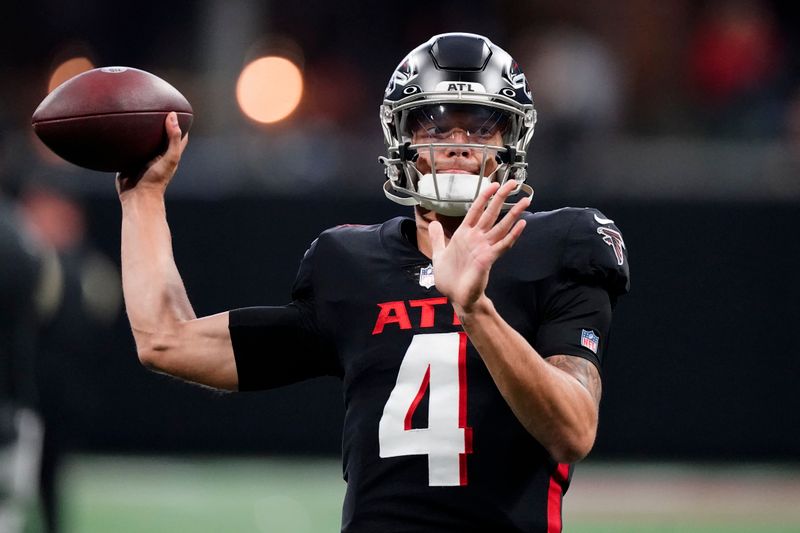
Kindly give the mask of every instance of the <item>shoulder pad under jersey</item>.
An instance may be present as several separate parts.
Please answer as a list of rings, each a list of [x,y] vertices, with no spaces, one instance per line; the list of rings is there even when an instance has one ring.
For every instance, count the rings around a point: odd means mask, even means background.
[[[613,297],[629,292],[630,287],[628,257],[627,249],[621,232],[613,221],[594,208],[577,208],[569,210],[577,213],[566,235],[561,261],[561,268],[568,276],[579,281],[586,281],[604,286]]]

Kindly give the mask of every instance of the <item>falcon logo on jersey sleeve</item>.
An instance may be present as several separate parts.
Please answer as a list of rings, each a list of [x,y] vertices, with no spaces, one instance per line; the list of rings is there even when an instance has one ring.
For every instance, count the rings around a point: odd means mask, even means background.
[[[597,227],[597,233],[601,235],[605,243],[613,249],[618,265],[622,266],[624,262],[624,256],[625,244],[620,232],[607,227]]]

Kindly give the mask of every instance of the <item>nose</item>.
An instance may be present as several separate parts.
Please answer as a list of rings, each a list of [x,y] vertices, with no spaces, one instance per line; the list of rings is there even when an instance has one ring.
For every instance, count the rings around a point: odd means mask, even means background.
[[[447,147],[446,152],[447,157],[470,157],[472,154],[472,148],[461,146],[450,146],[452,147]],[[456,129],[451,132],[449,141],[455,143],[469,143],[468,135],[464,130]]]

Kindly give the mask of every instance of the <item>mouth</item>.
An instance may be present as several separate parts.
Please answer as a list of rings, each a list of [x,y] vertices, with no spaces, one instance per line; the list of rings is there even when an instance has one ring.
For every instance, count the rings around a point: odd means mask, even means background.
[[[437,173],[446,174],[474,174],[477,173],[472,171],[461,169],[444,169],[438,170],[437,168]]]

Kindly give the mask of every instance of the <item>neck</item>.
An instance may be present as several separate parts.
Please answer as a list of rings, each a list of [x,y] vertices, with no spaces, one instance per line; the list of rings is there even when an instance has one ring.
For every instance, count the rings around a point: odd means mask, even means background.
[[[442,215],[430,210],[415,206],[415,213],[417,244],[418,249],[428,258],[432,258],[432,247],[430,241],[428,230],[430,223],[434,221],[440,222],[443,228],[446,242],[448,242],[463,220],[463,217],[457,217]]]

